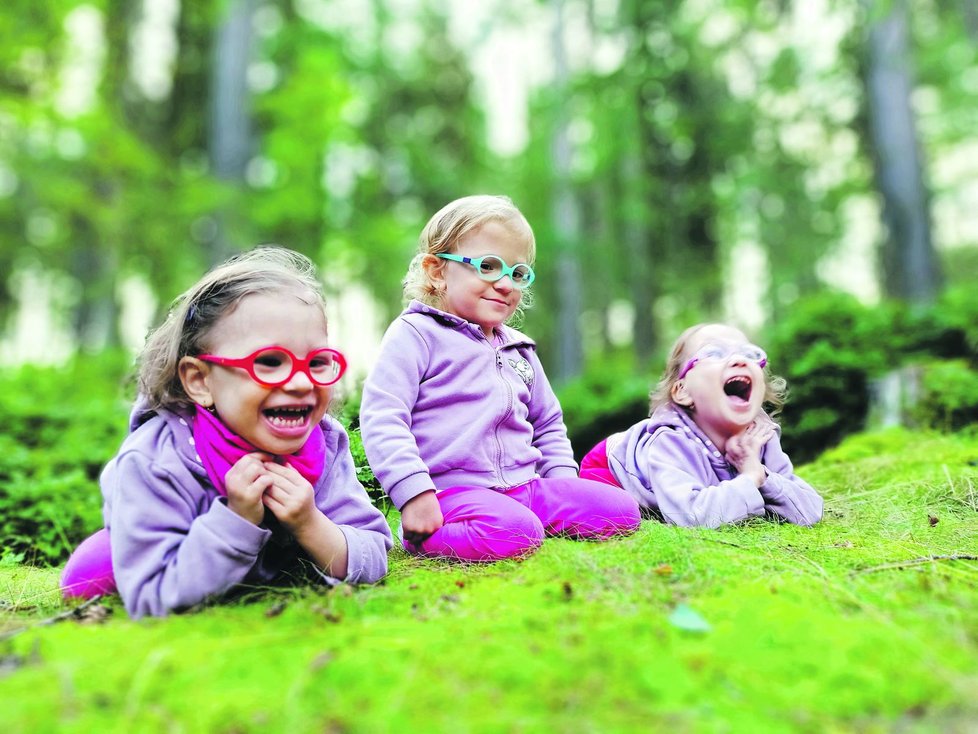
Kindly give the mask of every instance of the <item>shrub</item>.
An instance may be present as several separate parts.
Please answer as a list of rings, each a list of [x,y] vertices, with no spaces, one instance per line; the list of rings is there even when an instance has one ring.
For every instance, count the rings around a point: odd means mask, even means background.
[[[77,543],[102,526],[101,495],[97,480],[102,467],[115,452],[125,433],[129,404],[120,387],[129,361],[121,354],[108,354],[97,358],[87,357],[60,368],[25,367],[4,376],[0,390],[0,420],[6,429],[0,439],[0,554],[20,556],[38,563],[57,563],[64,560]]]
[[[609,363],[604,363],[601,369],[590,370],[580,378],[568,383],[557,390],[569,436],[573,446],[576,458],[580,460],[594,445],[614,432],[620,431],[649,416],[649,391],[654,381],[650,377],[638,376],[614,369],[605,369]]]
[[[922,399],[927,403],[913,414],[928,427],[953,428],[971,422],[977,376],[971,369],[978,360],[978,300],[962,288],[946,292],[933,306],[923,307],[889,302],[870,309],[848,295],[826,293],[798,302],[772,333],[768,344],[772,368],[789,381],[789,400],[783,412],[785,449],[798,461],[810,460],[845,436],[863,430],[869,407],[869,382],[906,364],[932,361],[933,357],[956,360],[955,365],[927,369],[931,386]]]
[[[911,414],[916,421],[924,425],[945,430],[956,430],[972,424],[978,424],[978,373],[971,368],[965,359],[928,363],[923,367],[919,403],[912,409]]]

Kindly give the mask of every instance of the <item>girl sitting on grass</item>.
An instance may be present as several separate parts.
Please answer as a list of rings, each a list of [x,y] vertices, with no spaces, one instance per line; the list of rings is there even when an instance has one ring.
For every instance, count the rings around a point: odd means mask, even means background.
[[[136,617],[184,610],[244,584],[262,584],[303,565],[324,582],[374,583],[386,573],[391,536],[386,520],[358,483],[345,429],[327,413],[332,386],[346,370],[343,356],[327,346],[326,305],[311,262],[295,252],[266,246],[233,258],[208,274],[176,301],[163,325],[151,334],[141,355],[139,374],[140,396],[130,418],[130,434],[101,475],[106,527],[84,542],[70,558],[62,577],[62,590],[66,597],[89,597],[118,590],[129,614]]]
[[[821,519],[823,501],[814,489],[793,473],[792,463],[779,444],[780,428],[763,409],[766,402],[778,410],[784,402],[785,381],[768,373],[765,351],[749,342],[740,330],[721,324],[700,324],[687,329],[674,344],[664,373],[651,398],[651,417],[599,443],[583,458],[581,476],[625,488],[651,516],[676,525],[713,527],[767,514],[800,525],[812,525]]]
[[[490,561],[522,555],[535,550],[547,535],[565,534],[577,538],[598,540],[633,532],[641,523],[637,502],[621,490],[579,478],[559,403],[549,383],[531,339],[506,324],[522,305],[534,278],[535,238],[527,220],[506,196],[469,196],[449,203],[431,218],[421,234],[419,248],[405,279],[405,296],[414,299],[386,331],[378,359],[364,385],[360,417],[365,452],[376,477],[401,513],[404,546],[409,552],[472,561]]]

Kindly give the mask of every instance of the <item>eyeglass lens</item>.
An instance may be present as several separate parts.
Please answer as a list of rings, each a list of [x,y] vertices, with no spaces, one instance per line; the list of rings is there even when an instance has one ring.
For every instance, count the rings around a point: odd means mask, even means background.
[[[253,357],[253,370],[257,377],[266,382],[274,383],[287,381],[295,371],[292,357],[285,351],[274,349],[268,349],[260,352]],[[319,384],[330,384],[337,379],[341,364],[333,358],[332,353],[326,350],[310,353],[308,360],[308,374],[313,382]]]
[[[488,281],[495,281],[501,279],[509,268],[501,258],[490,255],[482,257],[478,271],[481,278]],[[515,284],[519,285],[528,281],[532,272],[528,265],[522,264],[517,264],[512,269],[511,277]]]

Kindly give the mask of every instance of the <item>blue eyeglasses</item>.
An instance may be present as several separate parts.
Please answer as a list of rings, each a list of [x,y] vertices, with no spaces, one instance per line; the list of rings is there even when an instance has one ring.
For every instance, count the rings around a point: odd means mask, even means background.
[[[453,254],[436,254],[439,258],[469,265],[475,269],[479,278],[488,282],[496,282],[508,274],[517,289],[524,289],[531,285],[535,278],[535,273],[529,265],[520,262],[510,267],[500,256],[488,255],[476,258],[472,258]]]

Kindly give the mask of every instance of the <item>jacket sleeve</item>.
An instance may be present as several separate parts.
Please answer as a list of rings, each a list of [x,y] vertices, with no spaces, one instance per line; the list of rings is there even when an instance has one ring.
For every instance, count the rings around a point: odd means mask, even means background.
[[[103,491],[113,495],[108,520],[113,568],[120,594],[128,613],[135,618],[178,611],[225,593],[245,578],[271,534],[269,530],[254,525],[231,511],[222,500],[214,501],[206,512],[199,513],[194,497],[183,486],[187,480],[195,481],[190,474],[184,479],[175,477],[142,454],[131,452],[119,456],[103,473]]]
[[[372,471],[399,511],[413,497],[434,487],[427,465],[422,461],[416,441],[412,433],[412,411],[416,402],[425,367],[418,355],[428,355],[428,346],[413,327],[399,319],[394,321],[386,333],[377,359],[364,384],[360,412],[360,428],[365,452]]]
[[[675,430],[660,429],[646,440],[629,446],[631,456],[626,456],[625,466],[617,459],[612,460],[612,470],[625,489],[635,496],[641,505],[659,513],[665,522],[682,526],[702,526],[712,528],[765,514],[764,499],[749,477],[741,475],[729,480],[719,480],[706,458],[693,453],[690,441]]]
[[[534,349],[527,349],[525,356],[530,363],[533,370],[534,377],[528,409],[528,419],[533,428],[532,445],[540,451],[542,456],[537,465],[537,471],[541,477],[577,477],[578,469],[563,418],[563,413],[558,399],[551,386],[540,361]]]
[[[765,506],[768,512],[790,523],[807,526],[813,525],[821,519],[823,510],[823,499],[808,483],[794,474],[792,462],[781,447],[779,438],[776,434],[764,447],[762,462],[768,471],[767,478],[759,490],[764,499]]]
[[[324,475],[317,484],[316,503],[319,510],[338,526],[346,539],[348,552],[348,570],[344,581],[351,583],[374,583],[387,574],[388,563],[387,554],[392,545],[392,535],[384,514],[372,504],[365,490],[356,478],[356,471],[349,448],[349,439],[345,430],[337,423],[330,421],[330,442],[335,441],[334,455]],[[323,575],[327,583],[335,583],[340,580]]]

